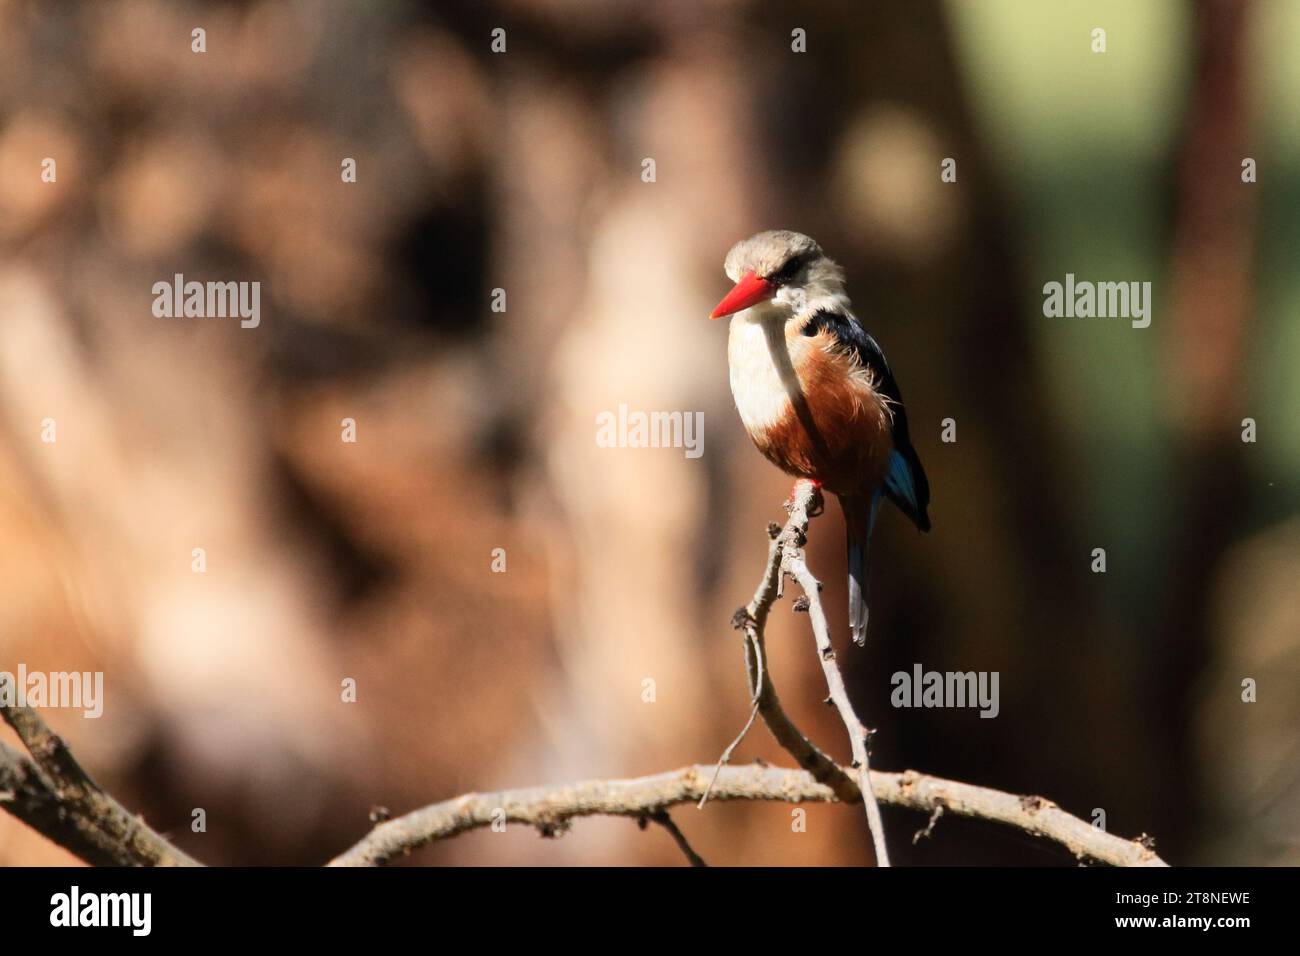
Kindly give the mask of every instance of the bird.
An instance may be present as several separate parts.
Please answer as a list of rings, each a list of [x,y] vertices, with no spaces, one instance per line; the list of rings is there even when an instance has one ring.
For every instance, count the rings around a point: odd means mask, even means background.
[[[844,270],[809,236],[789,230],[768,230],[736,243],[725,256],[724,271],[734,286],[711,313],[712,319],[730,316],[728,351],[730,388],[743,425],[762,455],[796,479],[807,479],[838,498],[846,523],[850,633],[856,645],[864,645],[869,614],[867,603],[868,555],[879,504],[887,498],[922,532],[930,531],[930,490],[926,473],[911,439],[901,391],[880,346],[854,314],[845,287]]]

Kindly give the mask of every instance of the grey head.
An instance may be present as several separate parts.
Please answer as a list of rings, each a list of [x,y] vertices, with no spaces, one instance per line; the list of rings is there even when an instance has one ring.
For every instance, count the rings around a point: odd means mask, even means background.
[[[804,234],[788,230],[770,230],[758,233],[735,244],[727,254],[724,264],[725,273],[735,283],[739,283],[751,273],[770,287],[769,294],[757,304],[756,312],[770,314],[773,310],[796,316],[811,306],[847,305],[841,268],[826,255],[816,241]]]

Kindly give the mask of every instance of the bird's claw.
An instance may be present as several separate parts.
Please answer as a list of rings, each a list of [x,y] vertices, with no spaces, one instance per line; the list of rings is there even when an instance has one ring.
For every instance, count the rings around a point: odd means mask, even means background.
[[[794,509],[797,501],[799,485],[801,481],[807,481],[817,490],[818,494],[812,497],[810,507],[807,513],[809,517],[819,516],[824,510],[824,501],[821,494],[822,483],[815,479],[799,479],[794,483],[788,496],[783,505],[784,510],[788,513]]]

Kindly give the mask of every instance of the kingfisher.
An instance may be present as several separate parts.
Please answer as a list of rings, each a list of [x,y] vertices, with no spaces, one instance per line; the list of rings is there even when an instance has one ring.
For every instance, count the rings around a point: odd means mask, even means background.
[[[880,347],[855,316],[845,289],[843,270],[809,236],[786,230],[763,231],[731,247],[723,268],[734,286],[711,313],[711,319],[731,316],[728,351],[731,391],[744,426],[761,453],[788,474],[810,481],[837,496],[846,521],[850,634],[856,644],[864,645],[868,618],[867,595],[868,552],[881,498],[888,498],[923,532],[930,530],[928,479],[910,437],[902,394]]]

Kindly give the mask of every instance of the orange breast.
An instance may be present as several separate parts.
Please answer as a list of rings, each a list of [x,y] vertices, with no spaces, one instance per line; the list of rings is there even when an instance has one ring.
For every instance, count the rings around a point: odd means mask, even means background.
[[[801,394],[791,396],[790,408],[773,426],[751,436],[764,455],[789,474],[819,480],[829,492],[848,494],[874,490],[884,482],[892,446],[890,411],[882,398],[874,391],[869,376],[846,355],[823,347],[823,334],[809,340],[796,366]]]

